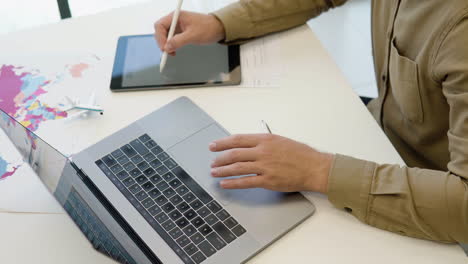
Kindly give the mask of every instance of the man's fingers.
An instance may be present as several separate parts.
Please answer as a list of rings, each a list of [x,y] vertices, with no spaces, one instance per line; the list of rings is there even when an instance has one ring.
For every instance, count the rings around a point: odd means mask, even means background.
[[[257,156],[257,155],[256,151],[252,148],[240,148],[238,149],[234,149],[226,152],[217,157],[213,162],[212,165],[213,168],[218,167],[229,165],[234,163],[241,162],[255,161]]]
[[[262,174],[262,171],[255,162],[240,162],[216,168],[212,168],[211,173],[212,177],[223,177],[238,176],[254,174],[258,174],[258,175]]]
[[[177,49],[182,48],[182,47],[192,43],[194,38],[192,34],[190,32],[186,31],[178,34],[176,34],[169,40],[167,42],[164,49],[166,52],[171,53],[175,52]]]
[[[261,176],[247,176],[240,178],[236,179],[232,179],[222,180],[220,184],[222,188],[227,189],[238,189],[259,188],[263,188],[265,179]]]
[[[166,46],[168,32],[170,28],[171,23],[173,14],[171,12],[171,14],[162,18],[158,21],[155,23],[154,27],[155,31],[155,35],[158,45],[162,51],[163,49],[164,51],[165,44]]]
[[[212,142],[209,147],[211,151],[217,152],[235,148],[250,148],[254,147],[258,145],[260,141],[260,136],[258,135],[250,134],[246,134],[244,135],[235,135],[231,136]]]

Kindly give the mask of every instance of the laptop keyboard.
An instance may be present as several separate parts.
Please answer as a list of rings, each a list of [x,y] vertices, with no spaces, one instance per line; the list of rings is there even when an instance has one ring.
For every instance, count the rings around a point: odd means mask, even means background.
[[[96,161],[96,164],[140,213],[153,228],[185,263],[200,263],[207,259],[247,231],[171,158],[159,145],[146,134],[145,134]]]

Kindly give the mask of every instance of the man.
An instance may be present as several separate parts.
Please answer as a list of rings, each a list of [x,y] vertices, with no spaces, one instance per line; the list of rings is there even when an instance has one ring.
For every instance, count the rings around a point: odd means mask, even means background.
[[[374,61],[380,96],[367,106],[375,118],[404,159],[408,167],[401,167],[397,165],[383,165],[338,154],[334,155],[318,152],[307,146],[283,137],[271,135],[237,135],[216,141],[209,146],[212,151],[226,151],[212,163],[212,177],[220,177],[255,174],[259,175],[221,181],[222,188],[253,188],[257,187],[286,192],[304,190],[321,192],[328,195],[330,201],[339,208],[344,208],[360,220],[372,226],[409,236],[449,243],[468,243],[468,2],[464,0],[445,1],[441,0],[387,0],[372,2],[372,24]],[[246,40],[299,25],[329,9],[345,3],[345,0],[241,0],[210,15],[182,12],[180,18],[176,36],[168,42],[166,38],[172,15],[166,16],[155,24],[156,36],[159,46],[174,56],[177,49],[187,44],[203,44],[220,41],[228,44]]]

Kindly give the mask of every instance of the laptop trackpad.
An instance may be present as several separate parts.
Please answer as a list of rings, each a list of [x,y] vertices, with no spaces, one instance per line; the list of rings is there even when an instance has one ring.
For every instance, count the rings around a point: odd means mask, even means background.
[[[219,185],[220,179],[211,177],[210,172],[211,168],[210,166],[212,162],[220,153],[214,153],[209,150],[209,143],[215,140],[228,136],[228,134],[216,124],[213,124],[208,127],[200,131],[181,142],[170,148],[168,151],[176,160],[190,175],[196,181],[204,188],[213,195],[222,203],[226,205],[237,195],[242,191],[236,190],[224,190]]]

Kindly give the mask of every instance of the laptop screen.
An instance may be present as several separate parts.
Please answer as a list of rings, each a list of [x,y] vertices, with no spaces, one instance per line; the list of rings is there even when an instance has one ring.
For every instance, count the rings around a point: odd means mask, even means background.
[[[69,215],[93,246],[102,253],[115,259],[122,263],[137,263],[126,250],[132,242],[126,237],[119,235],[124,233],[120,227],[115,222],[102,205],[90,191],[79,177],[70,160],[65,156],[22,125],[13,118],[0,109],[0,126],[20,152],[24,159],[32,168],[43,183]]]

